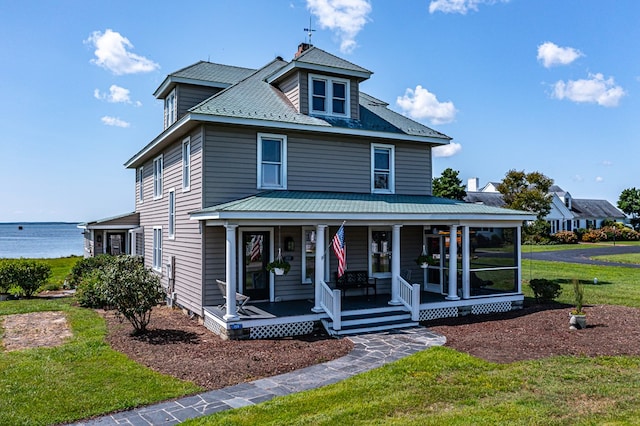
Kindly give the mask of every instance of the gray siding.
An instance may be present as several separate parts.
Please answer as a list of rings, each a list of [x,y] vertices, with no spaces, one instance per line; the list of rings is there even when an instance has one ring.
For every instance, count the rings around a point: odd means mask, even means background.
[[[210,97],[221,90],[220,88],[216,88],[186,84],[180,84],[176,86],[177,108],[177,119],[179,119],[187,113],[189,109]]]
[[[396,145],[395,155],[396,193],[400,194],[417,195],[431,195],[432,166],[431,161],[431,151],[430,147],[420,144],[401,143]]]
[[[300,111],[300,95],[299,72],[294,74],[282,82],[279,86],[280,89],[285,95],[293,105],[297,111]]]
[[[144,241],[145,263],[147,267],[152,267],[153,245],[153,228],[161,225],[163,232],[163,252],[161,281],[165,286],[169,285],[166,266],[175,255],[175,281],[174,288],[178,296],[177,303],[200,314],[202,305],[202,271],[201,238],[198,222],[190,220],[189,213],[201,207],[202,171],[202,154],[201,131],[199,127],[191,133],[191,183],[190,190],[185,192],[182,188],[182,143],[185,138],[180,138],[163,152],[163,193],[161,198],[153,200],[153,159],[144,165],[144,203],[137,203],[137,209],[140,214],[140,223],[144,228]],[[172,188],[175,192],[176,212],[175,239],[168,239],[168,206],[169,192]]]
[[[226,258],[226,239],[224,227],[204,227],[203,233],[205,237],[203,256],[204,260],[203,297],[203,302],[204,306],[216,306],[224,303],[224,299],[217,286],[216,279],[226,280],[225,274],[226,270],[225,262]]]

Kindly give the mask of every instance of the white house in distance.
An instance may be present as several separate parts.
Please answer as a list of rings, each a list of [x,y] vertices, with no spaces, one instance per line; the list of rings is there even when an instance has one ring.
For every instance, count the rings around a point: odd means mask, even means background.
[[[373,72],[309,44],[301,44],[291,61],[278,57],[256,70],[201,61],[169,74],[153,95],[164,104],[163,126],[155,139],[144,141],[124,166],[136,171],[135,191],[137,223],[128,224],[128,253],[143,256],[145,264],[159,275],[169,303],[199,317],[211,331],[230,338],[257,338],[306,334],[321,323],[331,335],[414,326],[421,321],[464,314],[508,311],[522,306],[520,247],[521,225],[535,217],[526,212],[432,197],[432,148],[449,143],[451,138],[389,109],[387,103],[361,91],[360,83],[370,78]],[[338,261],[332,249],[332,239],[343,225],[347,272],[337,278]],[[476,235],[484,227],[502,230],[487,246],[477,244]],[[269,263],[280,257],[291,265],[287,275],[276,275],[267,269]],[[85,237],[109,236],[104,223],[87,222]],[[430,255],[431,264],[418,265],[416,260],[421,253]],[[249,297],[249,303],[238,309],[236,294],[243,303]]]
[[[600,228],[604,220],[611,220],[626,223],[627,219],[626,215],[606,200],[592,199],[577,199],[572,197],[570,193],[556,185],[552,185],[549,191],[552,195],[551,212],[544,218],[551,224],[551,234],[561,231],[573,231],[581,228],[588,229],[595,229]],[[467,184],[467,194],[466,201],[500,207],[504,206],[501,195],[497,190],[498,182],[490,182],[480,188],[478,178],[469,178]]]

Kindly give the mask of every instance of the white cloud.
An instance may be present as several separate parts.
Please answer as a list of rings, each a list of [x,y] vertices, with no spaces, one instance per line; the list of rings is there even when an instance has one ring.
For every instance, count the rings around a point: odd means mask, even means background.
[[[601,73],[596,74],[590,74],[588,79],[561,81],[556,82],[553,87],[552,97],[560,100],[567,99],[579,103],[596,103],[599,105],[607,107],[613,107],[617,106],[621,98],[626,95],[622,87],[616,85],[613,76],[605,80]]]
[[[101,100],[105,100],[111,103],[122,103],[133,104],[136,106],[140,106],[142,105],[140,101],[132,102],[129,95],[130,91],[127,89],[116,85],[112,85],[109,89],[109,93],[103,93],[98,89],[94,89],[94,98]]]
[[[145,72],[149,72],[159,68],[158,64],[142,56],[132,53],[127,49],[133,49],[133,45],[128,39],[117,32],[108,29],[103,33],[95,30],[85,42],[92,45],[96,48],[95,52],[96,58],[91,60],[91,62],[108,70],[117,75],[140,73]]]
[[[353,51],[357,44],[355,40],[356,35],[362,30],[368,19],[368,16],[371,11],[371,4],[366,0],[307,0],[307,7],[313,15],[317,18],[321,28],[327,28],[335,32],[341,41],[340,48],[341,52],[345,53],[349,53]]]
[[[496,3],[506,3],[511,0],[431,0],[429,7],[429,12],[432,13],[437,12],[466,14],[469,10],[478,11],[478,5],[483,4],[492,5]]]
[[[608,167],[612,166],[613,164],[613,162],[609,160],[603,160],[602,163],[603,166]]]
[[[439,124],[448,123],[454,120],[457,112],[454,105],[451,101],[447,102],[439,102],[436,96],[418,84],[415,89],[407,88],[404,95],[397,98],[396,103],[409,117],[416,119],[429,119],[432,124]]]
[[[595,182],[599,183],[604,181],[604,178],[600,176],[598,176],[595,178]]]
[[[117,127],[126,128],[130,127],[130,123],[127,122],[120,119],[116,117],[106,116],[102,116],[101,120],[105,125]]]
[[[568,47],[560,47],[551,42],[546,42],[538,46],[538,50],[537,59],[542,63],[544,67],[549,68],[555,65],[568,65],[580,57],[585,56],[582,52],[574,48]]]
[[[450,143],[446,145],[442,145],[432,148],[432,154],[436,157],[450,157],[458,153],[462,150],[462,145],[454,142],[450,142]]]
[[[573,177],[573,181],[576,182],[583,182],[584,180],[583,176],[582,176],[578,174]]]

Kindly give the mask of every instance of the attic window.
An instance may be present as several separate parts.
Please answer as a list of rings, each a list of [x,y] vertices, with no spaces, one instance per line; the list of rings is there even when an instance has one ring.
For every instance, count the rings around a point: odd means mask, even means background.
[[[177,120],[176,103],[176,92],[174,88],[167,96],[164,100],[164,127],[165,129],[169,127]]]
[[[349,117],[349,80],[315,75],[309,74],[309,98],[310,112],[317,114],[332,115],[345,117]]]

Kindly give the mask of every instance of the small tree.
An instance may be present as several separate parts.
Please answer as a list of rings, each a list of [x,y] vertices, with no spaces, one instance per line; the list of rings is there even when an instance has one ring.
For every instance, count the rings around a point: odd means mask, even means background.
[[[630,221],[635,230],[638,230],[640,227],[640,189],[634,188],[636,187],[623,190],[619,198],[617,205],[623,212],[631,217]]]
[[[116,309],[117,315],[125,318],[134,326],[134,334],[142,334],[146,332],[146,328],[150,320],[152,308],[156,306],[164,297],[164,293],[161,288],[159,277],[153,272],[145,267],[139,258],[127,256],[119,256],[111,263],[105,266],[103,276],[104,292],[109,305]]]
[[[548,192],[554,181],[539,172],[526,173],[523,171],[510,170],[501,183],[497,185],[497,189],[502,195],[507,208],[528,211],[536,214],[538,220],[542,220],[548,215],[551,209],[552,195]]]
[[[466,193],[464,185],[462,185],[462,181],[458,178],[459,171],[456,171],[450,168],[446,168],[442,173],[441,177],[433,179],[433,188],[432,192],[434,196],[463,201],[466,196]]]

